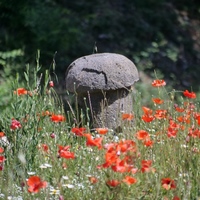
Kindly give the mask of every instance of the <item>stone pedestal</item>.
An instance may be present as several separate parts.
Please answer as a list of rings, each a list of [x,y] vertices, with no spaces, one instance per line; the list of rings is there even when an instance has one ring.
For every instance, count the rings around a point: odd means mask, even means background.
[[[86,106],[90,109],[91,112],[89,112],[90,118],[94,128],[101,127],[106,127],[110,128],[115,129],[121,126],[122,120],[122,113],[131,113],[133,108],[133,103],[132,96],[129,92],[128,88],[126,89],[121,89],[114,91],[109,91],[109,93],[103,92],[98,92],[90,94],[89,93],[85,94],[82,94],[82,95],[78,97],[78,103],[83,110],[86,110]],[[85,100],[86,98],[86,105],[85,104],[84,98]]]

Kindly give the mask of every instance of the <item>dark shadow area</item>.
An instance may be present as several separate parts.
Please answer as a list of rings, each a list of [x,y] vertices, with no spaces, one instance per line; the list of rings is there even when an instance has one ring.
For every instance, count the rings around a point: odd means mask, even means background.
[[[109,0],[81,0],[77,1],[57,0],[39,1],[41,0],[21,0],[17,1],[11,0],[2,0],[0,4],[0,59],[1,71],[5,66],[11,69],[7,72],[6,77],[16,73],[23,74],[25,63],[35,63],[35,56],[38,48],[41,51],[40,62],[44,69],[49,69],[55,54],[56,73],[60,81],[59,83],[60,89],[64,88],[64,74],[68,66],[71,62],[79,57],[93,53],[95,43],[99,53],[105,52],[118,53],[125,55],[135,63],[139,71],[142,71],[153,78],[155,69],[162,78],[163,78],[176,89],[186,89],[191,87],[198,92],[200,81],[199,77],[200,71],[200,1],[196,0],[187,1],[185,0],[151,0],[147,1],[143,0],[115,0],[117,1]],[[23,55],[19,55],[12,50],[21,49]],[[15,65],[16,61],[19,66],[7,64],[12,61]]]

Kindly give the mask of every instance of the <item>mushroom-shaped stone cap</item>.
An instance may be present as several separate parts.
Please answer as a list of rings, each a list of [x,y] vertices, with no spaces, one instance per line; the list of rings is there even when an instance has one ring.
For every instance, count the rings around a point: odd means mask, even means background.
[[[71,92],[84,93],[88,91],[93,92],[101,91],[114,90],[121,88],[126,88],[132,86],[135,82],[139,80],[138,72],[133,62],[124,56],[119,54],[109,53],[97,53],[99,54],[94,54],[86,56],[79,58],[72,63],[71,63],[66,72],[66,89]]]

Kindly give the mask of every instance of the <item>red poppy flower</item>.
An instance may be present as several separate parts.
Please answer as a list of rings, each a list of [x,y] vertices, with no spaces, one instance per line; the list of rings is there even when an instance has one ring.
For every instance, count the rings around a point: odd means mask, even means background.
[[[142,118],[143,121],[148,123],[152,122],[155,118],[151,115],[143,115]]]
[[[75,157],[74,153],[69,151],[70,146],[62,146],[58,145],[59,149],[58,151],[59,157],[61,157],[67,159],[74,159]]]
[[[200,125],[200,115],[198,116],[195,117],[195,118],[197,122],[198,125]]]
[[[77,136],[83,136],[83,134],[86,130],[86,128],[82,127],[79,128],[75,127],[71,129],[71,133],[72,132]]]
[[[170,138],[171,137],[175,138],[177,134],[178,130],[174,128],[170,127],[168,127],[167,136]]]
[[[0,163],[2,163],[6,160],[4,156],[0,156]]]
[[[41,177],[36,176],[32,176],[27,180],[28,190],[30,193],[38,193],[41,188],[43,188],[47,187],[47,182],[45,181],[43,181],[39,178]]]
[[[136,150],[136,143],[134,141],[130,140],[121,140],[123,141],[118,141],[120,142],[116,145],[116,149],[119,153],[119,151],[123,153],[126,153],[128,151],[135,152]]]
[[[20,122],[14,119],[13,118],[11,122],[10,129],[14,130],[17,129],[18,129],[22,127]]]
[[[18,96],[28,94],[28,91],[26,89],[22,88],[18,88],[15,92],[14,90],[14,94],[17,94]]]
[[[108,168],[110,167],[110,164],[107,162],[105,162],[105,163],[101,165],[97,165],[96,169],[97,167],[97,169]]]
[[[169,123],[170,127],[175,129],[179,129],[180,127],[180,125],[176,123],[174,122],[176,121],[170,120]]]
[[[121,183],[117,180],[108,180],[106,183],[108,186],[115,187],[119,185]]]
[[[39,149],[41,149],[45,152],[48,152],[49,150],[49,148],[47,144],[41,144],[41,146],[39,146]]]
[[[68,146],[64,146],[58,145],[59,150],[58,151],[59,154],[61,151],[68,151],[70,148],[69,144]]]
[[[116,172],[124,173],[125,172],[129,172],[131,170],[132,166],[128,165],[125,161],[126,160],[123,160],[117,159],[117,162],[112,166],[112,170]]]
[[[123,113],[122,116],[122,120],[126,120],[129,121],[133,120],[134,116],[133,114],[129,113]]]
[[[144,106],[143,106],[142,109],[145,115],[152,115],[153,112],[154,111],[149,108]]]
[[[167,190],[173,189],[177,188],[176,187],[175,181],[170,178],[163,178],[162,180],[161,178],[161,183],[163,188]]]
[[[144,130],[141,130],[137,132],[136,135],[135,135],[138,140],[148,140],[150,137],[148,132]]]
[[[162,100],[159,98],[152,98],[152,101],[156,104],[163,104],[164,102],[164,100]]]
[[[99,134],[104,135],[108,132],[108,128],[96,128],[96,130]]]
[[[115,148],[117,144],[118,143],[106,143],[104,146],[105,149],[107,149],[107,151],[110,151],[111,148],[111,151],[116,149]]]
[[[165,119],[167,116],[167,110],[160,109],[155,111],[155,116],[154,114],[155,118],[160,119]]]
[[[0,149],[0,154],[4,152],[4,150],[1,146]]]
[[[184,112],[185,109],[183,108],[177,107],[179,106],[175,104],[174,106],[176,111],[179,112]]]
[[[109,147],[111,148],[108,148],[106,153],[105,154],[105,163],[101,165],[98,166],[98,169],[105,168],[107,168],[113,165],[115,165],[115,162],[116,164],[118,160],[118,156],[117,152],[114,147]]]
[[[155,168],[152,168],[152,160],[142,160],[141,162],[142,168],[141,166],[141,170],[144,174],[144,172],[155,172]]]
[[[142,119],[144,122],[148,122],[148,123],[154,120],[154,116],[152,115],[153,111],[154,110],[149,109],[151,108],[145,107],[143,105],[142,109],[144,113],[144,116],[143,114]]]
[[[5,133],[4,132],[0,132],[0,138],[5,136]]]
[[[187,116],[180,116],[176,119],[180,122],[189,124],[190,122],[190,115],[185,115]]]
[[[197,138],[197,137],[200,138],[200,130],[199,129],[195,129],[191,128],[189,130],[189,134],[188,134],[190,137]]]
[[[117,152],[113,150],[112,152],[106,152],[105,157],[106,163],[104,163],[104,166],[108,167],[116,163],[118,159],[118,157]]]
[[[52,119],[50,120],[56,123],[65,121],[65,117],[62,115],[55,115],[53,113],[50,119]]]
[[[187,90],[186,89],[183,93],[183,95],[189,98],[196,98],[196,94],[194,92],[190,92]]]
[[[87,133],[89,134],[84,134],[84,135],[87,139],[86,146],[97,146],[99,150],[100,149],[102,148],[102,143],[101,145],[103,138],[102,137],[93,139],[91,134]]]
[[[152,147],[154,142],[152,140],[148,139],[143,142],[144,146],[148,147]]]
[[[74,159],[75,157],[73,152],[65,151],[62,150],[59,155],[61,157],[67,159]]]
[[[137,179],[133,177],[129,176],[126,176],[123,180],[123,182],[129,185],[134,184],[137,182]]]
[[[154,87],[159,87],[167,85],[165,84],[167,83],[163,80],[154,80],[152,83],[153,88]]]

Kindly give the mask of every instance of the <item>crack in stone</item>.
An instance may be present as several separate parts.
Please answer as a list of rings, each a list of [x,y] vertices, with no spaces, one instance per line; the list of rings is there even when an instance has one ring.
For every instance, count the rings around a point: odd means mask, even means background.
[[[94,73],[101,74],[105,75],[104,76],[106,85],[107,85],[108,80],[105,72],[96,70],[94,69],[83,68],[82,71]]]

